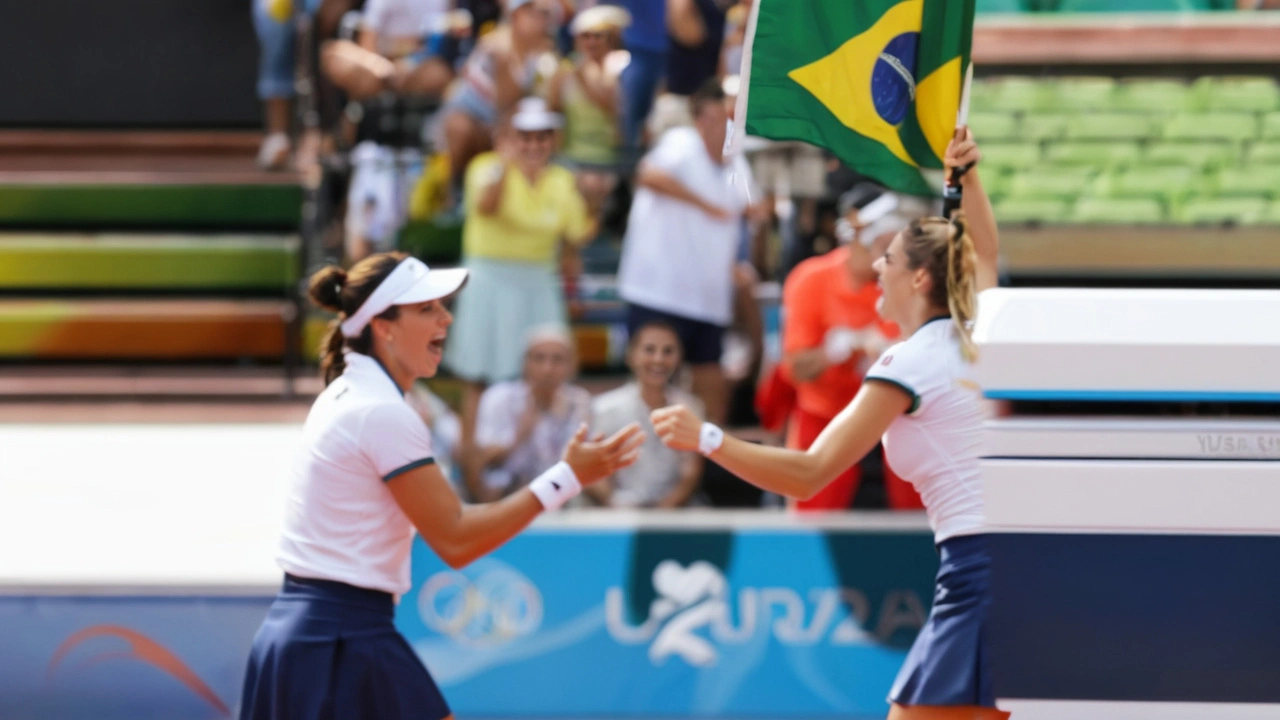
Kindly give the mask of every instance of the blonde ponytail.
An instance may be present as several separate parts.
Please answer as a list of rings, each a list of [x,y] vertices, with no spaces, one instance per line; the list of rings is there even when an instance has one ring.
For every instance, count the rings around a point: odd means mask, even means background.
[[[912,222],[905,232],[904,250],[909,267],[913,269],[925,267],[933,283],[928,301],[935,307],[948,310],[961,341],[961,352],[967,361],[976,361],[977,351],[972,338],[971,325],[976,316],[976,252],[962,212],[957,211],[950,221],[937,217],[925,218]]]
[[[967,361],[972,362],[977,359],[977,350],[972,338],[971,325],[976,316],[976,252],[972,238],[968,233],[963,212],[957,211],[951,220],[954,230],[947,242],[947,267],[946,286],[947,304],[954,324],[961,339],[962,353]]]

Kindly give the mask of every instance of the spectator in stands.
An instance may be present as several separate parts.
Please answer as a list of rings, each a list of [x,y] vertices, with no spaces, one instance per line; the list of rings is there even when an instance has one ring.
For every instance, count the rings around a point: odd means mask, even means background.
[[[600,207],[616,185],[619,156],[618,111],[618,74],[606,61],[619,46],[621,30],[630,22],[626,11],[616,6],[603,5],[588,9],[576,15],[571,27],[574,38],[576,58],[564,61],[550,85],[550,102],[552,109],[564,115],[566,120],[565,141],[560,157],[577,172],[580,189],[592,207]]]
[[[621,0],[620,4],[628,10],[632,20],[623,35],[623,41],[631,59],[621,75],[622,104],[622,140],[632,159],[639,156],[643,143],[644,122],[651,112],[656,95],[665,75],[669,45],[667,26],[667,5],[674,0]]]
[[[733,274],[742,238],[742,218],[749,206],[749,168],[740,156],[731,158],[724,155],[728,118],[726,98],[720,83],[712,79],[691,98],[695,126],[671,128],[641,163],[636,176],[637,191],[631,209],[619,273],[619,293],[627,304],[627,328],[633,332],[650,321],[663,321],[675,328],[693,371],[693,390],[701,399],[712,422],[721,422],[726,409],[725,377],[720,364],[725,329],[733,317]]]
[[[1237,0],[1236,4],[1237,10],[1275,10],[1280,9],[1280,0]]]
[[[897,327],[879,318],[877,307],[881,295],[873,265],[899,231],[906,227],[913,216],[889,214],[863,225],[857,209],[849,206],[837,232],[839,248],[801,262],[788,276],[783,291],[783,362],[778,370],[796,389],[796,401],[788,425],[787,448],[806,450],[831,421],[852,401],[866,372],[898,335]],[[860,481],[861,467],[854,465],[810,500],[795,502],[794,507],[803,510],[843,510],[851,508]],[[910,486],[886,471],[885,480],[889,507],[920,509],[919,497]]]
[[[508,17],[495,29],[480,40],[461,71],[461,85],[446,105],[441,122],[442,142],[448,153],[454,203],[458,201],[459,190],[471,159],[491,148],[497,122],[513,110],[522,97],[541,92],[540,81],[548,80],[555,70],[554,44],[550,34],[551,9],[545,4],[550,0],[507,0]]]
[[[628,347],[627,362],[632,374],[631,382],[595,398],[592,405],[592,431],[610,434],[609,428],[626,426],[634,422],[647,429],[646,439],[636,463],[587,492],[604,506],[616,507],[677,508],[694,503],[703,467],[701,456],[695,453],[676,452],[666,447],[656,435],[648,418],[652,410],[678,403],[694,409],[694,413],[702,414],[701,404],[687,393],[673,386],[671,382],[683,359],[679,337],[671,326],[655,320],[638,328]]]
[[[468,485],[475,502],[490,502],[521,488],[560,460],[564,446],[582,424],[590,422],[591,395],[583,388],[570,384],[575,368],[574,347],[567,330],[560,326],[546,326],[529,332],[525,347],[522,379],[497,384],[487,389],[480,402],[476,428],[476,464],[482,469],[478,482],[472,481]]]
[[[572,294],[581,267],[577,247],[593,235],[595,224],[569,170],[551,163],[561,119],[539,98],[525,98],[500,134],[498,151],[481,155],[473,161],[466,175],[466,221],[463,234],[463,261],[470,270],[471,291],[458,300],[456,318],[444,361],[451,371],[468,383],[462,406],[464,446],[469,446],[479,395],[485,385],[513,379],[520,374],[523,347],[519,344],[531,328],[566,322],[566,294]]]
[[[657,138],[665,128],[691,124],[688,98],[709,81],[721,77],[721,55],[726,29],[726,13],[736,0],[669,0],[667,22],[671,40],[666,72],[666,88],[664,94],[658,97],[649,120],[649,129],[652,137]]]
[[[453,79],[452,67],[441,51],[444,40],[450,36],[460,36],[470,31],[470,21],[458,22],[459,15],[450,12],[450,0],[367,0],[361,19],[361,28],[357,41],[337,40],[326,43],[322,53],[322,67],[327,76],[354,100],[365,100],[387,92],[413,96],[439,97]]]
[[[296,47],[297,33],[296,13],[314,14],[321,0],[291,0],[254,0],[252,11],[254,25],[260,48],[260,56],[257,93],[264,106],[266,136],[260,148],[257,162],[263,169],[280,170],[285,168],[293,149],[291,134],[295,88]]]
[[[740,75],[742,71],[742,63],[745,46],[747,25],[751,10],[751,0],[741,0],[726,11],[726,27],[722,53],[722,61],[721,74],[726,77]]]

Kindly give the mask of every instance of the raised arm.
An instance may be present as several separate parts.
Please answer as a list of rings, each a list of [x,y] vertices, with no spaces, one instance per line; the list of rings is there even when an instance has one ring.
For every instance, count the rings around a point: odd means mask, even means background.
[[[972,165],[971,169],[962,176],[963,199],[961,207],[966,217],[978,260],[976,288],[978,292],[998,285],[999,245],[999,236],[997,223],[990,200],[981,182],[979,167],[981,154],[969,128],[963,127],[957,130],[957,134],[948,147],[945,160],[948,168]]]
[[[863,384],[855,398],[822,433],[807,451],[790,450],[751,443],[726,435],[719,449],[709,455],[710,459],[744,480],[765,490],[796,499],[810,499],[842,472],[858,462],[874,448],[893,420],[908,410],[912,400],[906,392],[894,386],[879,382],[868,382]],[[678,450],[698,450],[702,423],[693,413],[680,405],[654,411],[652,418],[655,429],[666,445]]]

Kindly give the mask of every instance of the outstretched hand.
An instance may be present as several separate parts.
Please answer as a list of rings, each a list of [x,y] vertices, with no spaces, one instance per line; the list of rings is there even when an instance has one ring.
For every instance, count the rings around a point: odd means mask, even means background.
[[[637,460],[644,438],[638,423],[632,423],[605,440],[601,434],[589,440],[587,424],[582,424],[565,449],[563,459],[570,467],[583,487],[599,481],[632,464]]]
[[[683,405],[675,405],[655,410],[651,413],[651,421],[659,437],[667,447],[679,451],[695,451],[699,450],[702,421],[697,415]]]

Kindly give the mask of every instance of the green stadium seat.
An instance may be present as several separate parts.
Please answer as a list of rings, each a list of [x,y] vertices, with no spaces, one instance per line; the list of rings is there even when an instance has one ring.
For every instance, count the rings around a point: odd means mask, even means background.
[[[1025,12],[1027,9],[1020,0],[977,0],[976,7],[977,14],[1015,14]]]
[[[1267,197],[1280,199],[1280,165],[1254,165],[1249,166],[1225,168],[1217,175],[1215,186],[1219,196]]]
[[[1045,80],[1044,109],[1072,113],[1088,110],[1109,109],[1116,85],[1114,78],[1107,77],[1065,77],[1055,80]]]
[[[1173,203],[1189,194],[1194,188],[1194,181],[1200,175],[1188,167],[1175,167],[1141,166],[1122,171],[1102,180],[1099,185],[1103,196],[1114,198],[1148,198]]]
[[[1059,12],[1091,13],[1096,12],[1172,12],[1205,11],[1215,9],[1213,3],[1208,0],[1062,0],[1058,7]]]
[[[1139,140],[1155,137],[1158,133],[1158,123],[1155,118],[1143,115],[1110,113],[1091,113],[1071,117],[1067,124],[1067,138],[1077,140]]]
[[[1246,225],[1259,224],[1268,210],[1268,201],[1257,197],[1241,197],[1239,198],[1196,198],[1187,202],[1181,212],[1181,218],[1184,222],[1194,224],[1215,224],[1230,223]]]
[[[1140,146],[1133,142],[1057,142],[1049,145],[1046,151],[1046,161],[1051,164],[1073,166],[1088,166],[1098,168],[1108,168],[1129,165],[1136,161],[1140,154]]]
[[[1070,201],[1090,193],[1097,174],[1096,170],[1089,168],[1050,168],[1040,167],[1018,173],[1011,178],[1007,189],[1009,198],[1027,198]]]
[[[1267,142],[1261,142],[1252,144],[1246,155],[1249,165],[1280,164],[1280,141],[1273,141]]]
[[[1139,80],[1135,79],[1119,83],[1112,97],[1110,109],[1114,111],[1150,113],[1155,112],[1173,113],[1191,109],[1192,90],[1185,82],[1178,80],[1155,79]]]
[[[1236,113],[1199,113],[1177,115],[1165,125],[1165,138],[1175,140],[1223,140],[1237,142],[1255,139],[1259,132],[1259,122],[1256,114]]]
[[[1069,120],[1069,116],[1057,114],[1028,114],[1023,117],[1021,130],[1023,138],[1031,140],[1056,140],[1064,137]]]
[[[1261,132],[1261,138],[1272,140],[1280,140],[1280,112],[1272,112],[1267,114],[1263,118]]]
[[[1008,76],[991,82],[991,96],[985,99],[989,106],[973,105],[974,109],[984,111],[1027,112],[1045,109],[1051,103],[1048,99],[1049,93],[1044,82],[1038,79],[1020,76]]]
[[[1065,221],[1071,214],[1071,203],[1063,200],[1053,200],[1020,198],[1003,200],[995,206],[994,211],[1002,224],[1053,223],[1059,223]]]
[[[1267,112],[1280,110],[1280,88],[1272,77],[1205,77],[1196,82],[1194,88],[1195,98],[1201,109],[1208,112]]]
[[[139,234],[70,235],[25,233],[0,234],[0,291],[123,291],[138,292],[173,291],[181,292],[210,291],[241,293],[253,291],[281,297],[297,283],[300,266],[300,241],[293,235],[167,235]]]
[[[969,118],[969,125],[974,132],[976,137],[982,141],[984,146],[993,141],[1006,141],[1020,138],[1020,123],[1018,117],[1011,113],[973,112]]]
[[[1238,162],[1240,158],[1239,147],[1231,143],[1211,141],[1207,142],[1163,142],[1152,144],[1144,158],[1144,163],[1150,165],[1182,165],[1199,168],[1212,168],[1221,167]]]
[[[983,166],[993,168],[1019,170],[1039,165],[1041,159],[1041,151],[1038,143],[990,143],[984,141],[981,148]]]
[[[1168,221],[1161,203],[1157,200],[1136,198],[1124,199],[1089,197],[1081,200],[1075,207],[1072,216],[1068,218],[1069,222],[1092,224],[1154,224]]]

